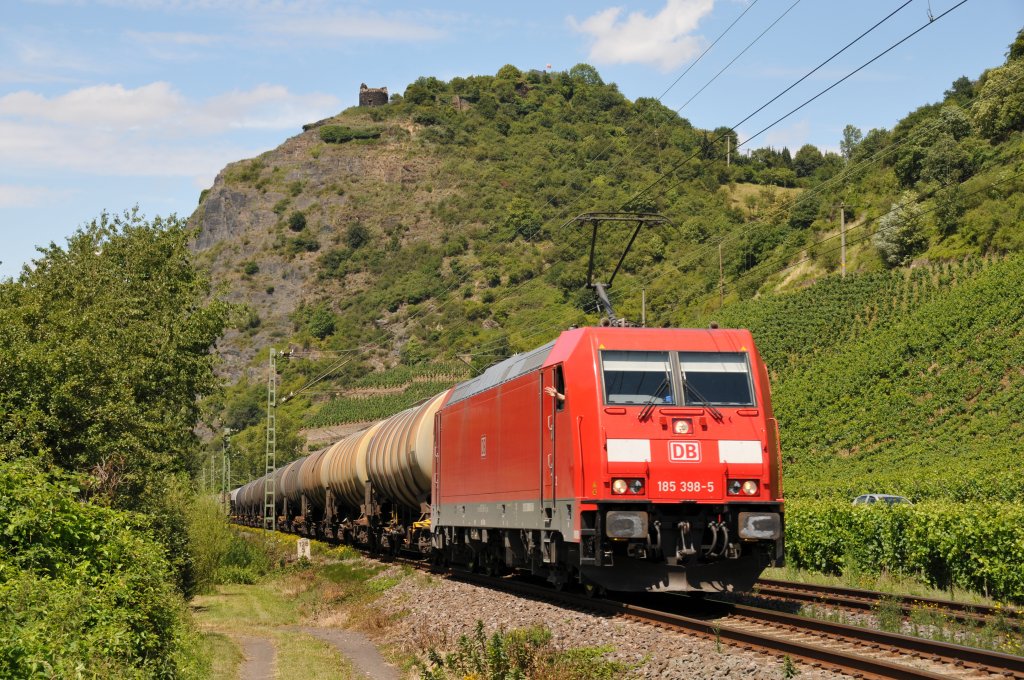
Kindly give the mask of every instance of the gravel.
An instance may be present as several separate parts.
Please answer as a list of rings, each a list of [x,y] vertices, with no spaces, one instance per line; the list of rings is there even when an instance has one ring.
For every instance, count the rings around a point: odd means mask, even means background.
[[[432,647],[442,652],[454,650],[460,635],[473,636],[478,619],[482,621],[488,635],[499,629],[508,630],[540,625],[552,631],[554,644],[561,649],[607,646],[614,649],[608,657],[634,666],[631,677],[647,679],[785,678],[783,659],[717,643],[713,640],[664,630],[647,624],[576,611],[434,576],[418,574],[402,580],[374,603],[383,614],[405,612],[404,616],[380,631],[378,642],[408,654],[422,655]],[[796,663],[797,677],[806,680],[847,677],[842,675]],[[390,570],[380,576],[396,575],[398,571]]]

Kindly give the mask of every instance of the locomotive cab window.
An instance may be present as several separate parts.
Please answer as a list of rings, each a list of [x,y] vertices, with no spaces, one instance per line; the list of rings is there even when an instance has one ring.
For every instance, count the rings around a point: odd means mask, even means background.
[[[605,350],[601,352],[605,398],[605,403],[610,405],[668,404],[674,403],[669,357],[668,352],[630,351]]]
[[[685,405],[750,406],[755,405],[750,368],[747,354],[740,352],[679,352],[679,360],[683,376],[685,400]]]
[[[553,381],[553,385],[558,392],[563,395],[566,395],[566,390],[562,367],[560,364],[554,368],[552,376]],[[555,399],[556,411],[563,411],[565,407],[565,399]]]

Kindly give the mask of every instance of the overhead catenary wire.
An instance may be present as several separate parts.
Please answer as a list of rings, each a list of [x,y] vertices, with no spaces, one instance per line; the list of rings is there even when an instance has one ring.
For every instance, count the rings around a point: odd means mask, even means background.
[[[659,103],[668,92],[672,90],[675,86],[724,36],[730,32],[743,16],[757,4],[758,0],[753,0],[683,72],[657,98]],[[590,193],[592,187],[588,187],[566,204],[558,217],[545,223],[550,224],[557,220],[561,223],[569,213],[570,209]],[[798,0],[766,29],[762,32],[741,51],[741,55],[748,50],[786,15],[800,0]],[[440,292],[440,296],[448,294],[456,287],[463,284],[469,280],[469,272],[460,279],[455,281]],[[614,144],[607,144],[586,163],[589,164],[601,158],[614,148]],[[616,160],[612,167],[612,171],[624,162],[625,157],[632,155],[640,145],[639,141],[627,153]],[[523,241],[530,244],[535,237],[543,233],[545,224],[542,224],[533,235],[523,236]],[[511,290],[519,290],[530,281],[526,280]],[[720,71],[718,76],[736,61],[739,55]],[[553,206],[553,197],[547,201],[549,206]],[[415,319],[417,315],[406,317],[407,321]],[[655,133],[660,129],[661,125],[655,125]],[[686,102],[692,101],[696,94]]]
[[[768,259],[752,267],[738,276],[735,280],[739,281],[754,275],[772,276],[794,268],[812,259],[812,254],[794,261],[784,260],[785,264],[765,273],[761,270],[771,264],[779,265],[779,260]],[[895,204],[887,211],[855,227],[856,230],[865,230],[865,234],[859,237],[852,237],[847,233],[847,245],[860,243],[875,235],[876,231],[867,231],[869,227],[875,225],[883,218],[895,212],[901,207]],[[972,191],[963,194],[963,198],[980,194],[1013,180],[1024,176],[1024,169],[1011,175],[991,181]],[[920,205],[934,197],[941,191],[966,184],[975,178],[969,178],[960,182],[942,185],[915,201],[915,205]],[[700,296],[691,302],[709,301],[718,295],[717,293]],[[937,211],[938,205],[920,210],[919,217]],[[823,243],[839,238],[838,233],[819,240],[815,245],[819,246]],[[1024,152],[1011,156],[1010,160],[1024,159]],[[680,306],[667,308],[666,313],[670,313]],[[835,248],[824,252],[835,252]]]
[[[933,22],[929,22],[898,41],[857,68],[787,113],[736,145],[738,149],[789,117],[871,64],[929,26]],[[851,41],[763,105],[729,128],[730,132],[749,120],[758,113],[812,75],[891,18],[910,2],[906,2]],[[626,205],[637,200],[666,179],[673,172],[700,155],[702,151],[698,151],[679,162],[631,197],[623,204]],[[967,2],[968,0],[963,0],[935,19],[940,19]],[[722,140],[728,133],[721,134],[713,140],[712,144]],[[658,196],[663,196],[664,192]]]
[[[905,137],[889,145],[870,156],[851,165],[835,177],[804,192],[798,200],[805,200],[825,191],[850,176],[863,171],[873,164],[878,163],[898,151],[903,145],[915,143],[944,124],[940,118],[933,122],[923,126]],[[787,210],[789,206],[782,206],[758,222],[750,225],[728,238],[716,239],[706,244],[684,261],[670,263],[676,271],[680,271],[685,267],[710,256],[720,245],[734,241],[759,226],[764,226]],[[1002,89],[990,91],[983,96],[975,98],[967,108],[969,111],[993,98],[1003,95],[1018,83],[1024,81],[1024,75],[1006,82]],[[616,290],[616,297],[625,291],[636,290],[639,286],[648,284],[663,275],[657,274],[629,283]],[[954,103],[948,105],[962,111],[964,108]]]
[[[892,11],[834,53],[787,87],[749,114],[743,119],[733,126],[730,130],[735,128],[747,121],[772,103],[776,101],[802,82],[822,68],[851,47],[864,38],[880,26],[887,22],[901,10],[911,3],[913,0],[906,0],[898,7]],[[634,202],[659,183],[664,180],[666,176],[691,160],[701,155],[702,150],[698,150],[686,158],[676,164],[666,173],[664,173],[646,187],[629,198],[619,208],[624,209],[630,204]],[[740,54],[744,53],[748,49],[768,31],[780,21],[797,3],[793,3],[790,7],[756,38],[755,40],[748,44]],[[724,138],[727,133],[723,133],[714,140],[716,142]],[[521,288],[526,282],[505,293],[513,292]],[[766,128],[767,129],[781,122],[782,118]],[[894,49],[894,46],[887,49],[883,54]],[[726,69],[723,69],[714,77],[716,78]],[[876,60],[880,55],[872,59],[868,64]],[[729,64],[730,66],[737,59],[733,59]],[[902,40],[897,45],[907,40],[909,37]],[[863,69],[867,64],[861,66],[858,70]],[[815,98],[822,95],[820,92]],[[961,5],[968,0],[963,0]],[[664,196],[664,191],[659,197]],[[918,29],[915,34],[921,30],[922,29]],[[713,78],[708,84],[714,80]],[[799,106],[794,112],[800,108]],[[750,141],[747,139],[745,143]]]
[[[759,108],[753,113],[735,126],[736,127],[744,122],[757,113],[762,110],[794,87],[830,61],[843,51],[869,33],[882,23],[887,20],[897,12],[909,3],[904,3],[886,17],[879,21],[874,26],[850,43],[824,62],[810,72],[781,92]],[[785,116],[777,120],[754,135],[744,140],[744,143],[748,143],[752,139],[783,120],[811,102],[821,96],[826,92],[836,86],[844,80],[848,78],[858,71],[864,68],[871,63],[875,61],[886,53],[890,51],[903,42],[907,40],[915,34],[921,31],[925,26],[923,26],[914,32],[886,50],[886,51],[878,55],[868,62],[863,65],[855,71],[832,85],[816,95],[811,99],[805,102],[800,106],[793,110]],[[645,192],[649,190],[658,183],[664,180],[667,175],[667,173],[661,176],[655,183],[646,187],[639,193],[634,196],[630,201],[634,200]],[[448,286],[446,290],[442,294],[449,292],[459,285],[462,285],[468,278],[468,273],[463,279],[454,282]],[[524,286],[529,284],[530,280],[528,279],[509,290],[505,291],[505,295],[512,293],[516,290],[520,289]],[[964,0],[949,10],[936,17],[936,20],[941,18],[961,5],[966,3],[968,0]],[[694,155],[677,164],[669,171],[670,173],[679,167],[695,157]],[[449,333],[462,327],[469,321],[463,322],[447,329]],[[381,347],[380,342],[376,344],[367,346],[367,349],[378,349]],[[407,321],[416,318],[416,314],[407,317]],[[495,343],[500,342],[505,342],[504,338],[494,340]],[[528,242],[533,238],[531,236],[523,239]],[[418,314],[425,313],[422,308],[418,312]],[[540,234],[543,231],[539,229],[536,235]],[[586,309],[583,309],[584,314],[588,313]],[[791,9],[796,3],[792,4],[789,9]],[[735,21],[731,24],[735,26]],[[692,101],[692,98],[687,102]],[[776,23],[779,22],[777,18]],[[761,35],[765,34],[763,31]],[[585,195],[588,192],[584,192]],[[678,77],[676,82],[678,82]]]

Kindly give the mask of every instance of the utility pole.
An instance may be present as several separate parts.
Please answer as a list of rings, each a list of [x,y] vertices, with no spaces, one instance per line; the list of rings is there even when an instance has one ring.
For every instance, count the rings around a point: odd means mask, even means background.
[[[722,241],[718,245],[719,266],[720,272],[720,306],[724,306],[724,273],[722,249]]]
[[[727,167],[729,167],[731,162],[731,138],[727,133],[726,137],[727,147]]]
[[[845,279],[846,273],[846,243],[845,220],[845,202],[841,202],[840,209],[841,235],[841,277]]]
[[[641,323],[641,327],[646,327],[646,289],[642,287],[642,308]]]
[[[275,349],[270,347],[269,360],[268,393],[267,410],[267,425],[264,486],[264,529],[276,530],[276,505],[274,481],[272,477],[276,469],[276,380],[277,374]]]
[[[230,428],[225,428],[223,434],[221,484],[222,501],[227,513],[230,509],[230,502],[229,497],[231,484],[230,479],[229,441],[229,436],[232,431]]]

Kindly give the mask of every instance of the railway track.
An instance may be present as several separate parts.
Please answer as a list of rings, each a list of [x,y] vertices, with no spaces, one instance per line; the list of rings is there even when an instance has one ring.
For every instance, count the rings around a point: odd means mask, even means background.
[[[597,598],[569,592],[561,592],[520,579],[493,577],[455,570],[444,572],[447,577],[536,599],[608,616],[629,618],[665,629],[694,634],[742,649],[756,651],[780,658],[788,655],[795,662],[864,679],[924,679],[957,678],[967,680],[997,677],[1024,679],[1024,658],[1007,654],[800,616],[765,608],[717,601],[700,601],[685,597],[650,594],[640,594],[611,598]],[[398,559],[419,569],[430,569],[422,561]]]
[[[994,607],[925,597],[905,596],[860,589],[809,584],[777,580],[761,579],[755,587],[754,595],[772,600],[816,604],[856,611],[876,611],[881,605],[897,607],[904,616],[909,616],[915,611],[927,611],[957,622],[978,626],[997,626],[1006,630],[1021,631],[1024,626],[1024,612],[1014,607]]]

